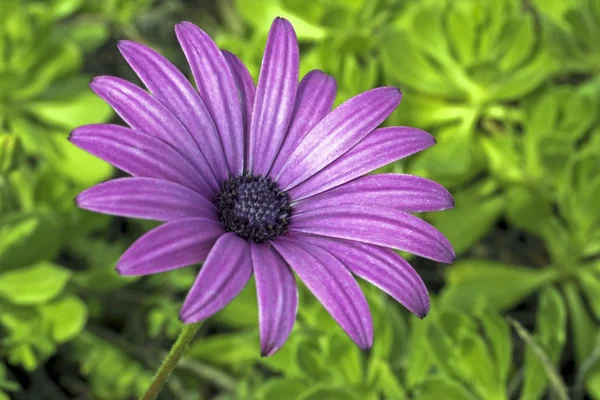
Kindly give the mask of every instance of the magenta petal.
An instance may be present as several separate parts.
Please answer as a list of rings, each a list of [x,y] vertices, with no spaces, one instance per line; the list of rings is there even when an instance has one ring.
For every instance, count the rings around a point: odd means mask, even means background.
[[[157,178],[181,184],[194,190],[206,198],[213,198],[212,193],[200,175],[184,157],[169,145],[151,136],[120,126],[104,124],[81,126],[72,132],[69,139],[74,145],[110,163],[116,167],[132,175],[139,177]]]
[[[382,87],[365,92],[354,97],[345,102],[335,109],[324,118],[307,134],[290,155],[277,177],[278,181],[284,190],[290,189],[309,178],[334,161],[353,147],[383,122],[398,105],[402,97],[400,91],[393,87]]]
[[[375,130],[357,145],[345,154],[303,183],[288,191],[293,199],[298,200],[311,196],[335,187],[388,164],[430,147],[436,143],[434,138],[426,132],[419,129],[407,127],[388,127]]]
[[[452,208],[454,204],[451,194],[441,185],[433,181],[417,176],[401,174],[375,174],[358,178],[330,190],[300,201],[293,207],[295,215],[318,208],[335,206],[341,204],[368,205],[382,207],[388,207],[408,212],[419,212],[438,211]]]
[[[200,95],[207,107],[217,127],[223,146],[231,175],[237,175],[242,173],[244,168],[244,137],[242,115],[239,102],[238,93],[232,73],[222,53],[210,37],[202,30],[190,22],[183,22],[176,25],[175,31],[178,39],[188,61]]]
[[[261,352],[262,356],[269,356],[278,351],[287,339],[293,327],[296,317],[298,305],[298,293],[294,275],[289,266],[273,248],[263,244],[258,244],[251,242],[251,253],[258,300]]]
[[[292,116],[298,83],[299,53],[296,35],[292,26],[286,19],[276,18],[271,27],[267,41],[258,82],[251,123],[249,140],[249,170],[256,175],[268,173],[283,142]]]
[[[283,166],[293,151],[311,129],[330,112],[335,100],[336,94],[336,83],[335,79],[321,71],[314,70],[307,73],[299,83],[294,110],[288,131],[285,138],[276,160],[271,170],[270,176],[277,176]]]
[[[117,263],[117,270],[121,275],[131,276],[152,274],[166,271],[201,262],[206,258],[217,239],[225,233],[221,224],[213,219],[203,218],[187,218],[168,222],[146,233],[130,246]]]
[[[137,86],[120,78],[105,76],[95,78],[90,85],[93,91],[108,103],[134,130],[142,132],[157,138],[171,145],[189,161],[199,172],[204,180],[211,188],[216,189],[218,185],[216,180],[197,144],[184,126],[162,103],[145,91]]]
[[[244,63],[235,55],[227,51],[222,51],[224,57],[228,64],[233,76],[238,92],[244,125],[244,132],[248,134],[251,118],[255,95],[255,87],[253,79]],[[245,143],[247,147],[247,139]]]
[[[346,267],[328,251],[309,243],[286,237],[279,237],[272,244],[288,263],[308,288],[348,335],[363,349],[367,349],[371,347],[373,339],[373,329],[370,311],[364,295],[356,281]]]
[[[391,250],[363,243],[327,238],[318,236],[302,235],[302,240],[308,241],[329,251],[337,258],[353,273],[380,288],[420,318],[425,317],[429,311],[429,299],[426,286],[415,270],[401,257]]]
[[[218,220],[216,207],[208,200],[201,196],[196,192],[184,186],[168,181],[151,178],[120,178],[101,183],[82,192],[76,198],[76,203],[80,208],[101,213],[119,216],[164,221],[196,217],[212,218]]]
[[[171,63],[164,57],[155,51],[141,44],[129,41],[120,41],[119,46],[121,53],[146,86],[152,93],[172,114],[178,118],[191,134],[206,159],[208,164],[219,181],[227,179],[228,171],[220,138],[212,118],[200,96],[184,75]]]
[[[422,220],[405,212],[383,207],[344,204],[330,207],[324,207],[294,216],[290,228],[294,231],[362,242],[409,252],[424,257],[440,262],[451,263],[455,257],[454,251],[448,240],[434,227]]]
[[[235,233],[226,233],[217,240],[209,254],[183,304],[180,315],[182,320],[186,323],[193,323],[206,319],[219,311],[235,298],[244,287],[252,275],[252,265],[249,243],[241,238]]]

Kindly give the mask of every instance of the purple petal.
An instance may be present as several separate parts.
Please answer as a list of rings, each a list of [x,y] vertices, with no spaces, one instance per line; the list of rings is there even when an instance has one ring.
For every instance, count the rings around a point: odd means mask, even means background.
[[[252,264],[249,243],[234,233],[227,233],[218,239],[207,258],[185,300],[180,313],[181,319],[186,323],[193,323],[206,319],[222,309],[238,295],[252,275]]]
[[[146,46],[130,41],[121,41],[118,46],[122,54],[132,68],[151,92],[174,116],[178,118],[191,134],[193,138],[205,157],[210,167],[219,181],[227,179],[228,171],[220,138],[212,118],[200,96],[191,84],[179,70],[163,56]]]
[[[391,250],[358,242],[353,242],[316,236],[303,235],[302,240],[308,241],[329,251],[337,258],[353,273],[380,288],[420,318],[425,317],[429,311],[429,299],[426,286],[415,270],[401,257]]]
[[[79,127],[72,132],[69,139],[72,143],[84,150],[110,163],[116,167],[132,175],[139,177],[157,178],[181,184],[194,190],[206,198],[212,198],[212,193],[200,175],[184,157],[169,145],[151,136],[120,126],[104,124],[97,124]]]
[[[348,335],[363,349],[371,348],[373,337],[373,329],[371,315],[365,297],[356,281],[346,267],[329,252],[309,243],[286,237],[278,237],[272,244],[288,263],[308,288]]]
[[[101,183],[86,190],[76,197],[76,203],[80,208],[101,213],[120,216],[161,221],[198,217],[211,218],[218,221],[216,207],[208,200],[201,196],[196,192],[184,186],[168,181],[151,178],[120,178]]]
[[[407,127],[388,127],[375,130],[357,145],[345,154],[303,183],[289,191],[291,197],[295,200],[299,200],[314,195],[342,184],[388,164],[430,147],[436,143],[434,138],[426,132],[419,129]]]
[[[249,139],[249,170],[256,174],[266,175],[269,171],[283,142],[292,116],[298,84],[299,59],[297,38],[292,26],[286,19],[276,18],[271,27],[267,41],[258,82],[251,123]]]
[[[287,160],[277,177],[278,181],[286,191],[304,181],[334,161],[353,147],[383,122],[398,105],[402,97],[399,89],[392,87],[383,87],[368,91],[350,99],[335,109],[319,122],[305,137],[294,150]]]
[[[285,342],[291,332],[296,318],[298,303],[298,293],[294,275],[291,269],[276,251],[267,245],[251,243],[251,251],[253,267],[256,283],[259,311],[259,316],[261,351],[262,356],[269,356],[278,351]]]
[[[382,207],[388,207],[408,212],[419,212],[438,211],[452,208],[454,204],[451,194],[441,185],[433,181],[413,175],[397,174],[376,174],[361,177],[330,190],[300,201],[294,207],[294,215],[318,208],[335,206],[341,204],[368,205]]]
[[[203,218],[187,218],[168,222],[148,232],[141,237],[125,252],[117,263],[117,270],[120,274],[129,276],[153,274],[166,271],[201,262],[206,258],[217,239],[225,233],[221,224],[213,219]]]
[[[144,90],[133,84],[120,78],[105,76],[95,78],[90,85],[93,91],[108,103],[123,119],[133,129],[157,138],[171,145],[189,161],[199,172],[209,186],[214,189],[219,188],[215,178],[198,146],[191,135],[178,119],[160,102]]]
[[[331,207],[324,207],[293,216],[290,230],[294,231],[362,242],[409,252],[424,257],[440,262],[451,263],[455,257],[454,251],[448,240],[435,228],[421,219],[404,212],[385,207],[377,207],[361,205],[352,205],[344,204]]]
[[[190,22],[183,22],[176,25],[175,29],[177,37],[192,71],[198,90],[212,117],[218,130],[222,142],[230,172],[234,175],[241,174],[244,168],[244,137],[242,115],[236,86],[231,72],[223,55],[211,38],[202,30]]]
[[[255,87],[254,82],[245,64],[235,55],[227,51],[222,51],[224,57],[230,68],[237,88],[244,125],[244,133],[249,131],[255,95]],[[245,141],[246,147],[247,145],[247,141]]]
[[[320,121],[330,112],[335,100],[336,94],[336,83],[335,79],[321,71],[317,70],[313,70],[306,74],[299,84],[293,113],[289,128],[276,160],[271,171],[271,176],[277,176],[283,166],[291,154],[297,146],[313,127]]]

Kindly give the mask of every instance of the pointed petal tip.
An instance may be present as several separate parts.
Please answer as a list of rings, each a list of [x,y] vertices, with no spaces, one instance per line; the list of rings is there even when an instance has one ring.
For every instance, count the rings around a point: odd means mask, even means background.
[[[260,354],[262,359],[263,358],[269,357],[275,354],[280,348],[280,347],[273,346],[269,345],[264,348],[261,347]]]
[[[360,349],[365,352],[369,352],[371,349],[373,345],[373,338],[372,336],[369,338],[365,340],[367,341],[360,343],[356,342]]]
[[[422,307],[416,310],[408,310],[410,311],[417,317],[422,320],[428,316],[430,309],[430,305],[427,297],[427,299],[425,302],[422,306]]]
[[[133,272],[129,264],[131,263],[124,262],[123,257],[123,256],[120,257],[122,258],[118,260],[116,264],[115,269],[116,273],[121,276],[140,276],[145,274],[141,274]]]
[[[123,276],[128,276],[123,272],[121,264],[117,263],[117,265],[115,267],[115,271],[118,275]]]

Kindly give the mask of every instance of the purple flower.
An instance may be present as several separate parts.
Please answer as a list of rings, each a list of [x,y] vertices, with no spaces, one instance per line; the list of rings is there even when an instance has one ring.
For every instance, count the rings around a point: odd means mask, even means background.
[[[131,128],[112,125],[87,125],[74,130],[69,139],[76,145],[134,176],[111,180],[84,191],[76,199],[79,207],[101,213],[166,222],[138,239],[118,261],[117,271],[124,275],[147,275],[203,262],[201,270],[182,307],[181,318],[186,324],[204,320],[220,310],[240,292],[254,273],[259,307],[262,355],[272,355],[284,344],[296,319],[298,297],[294,271],[351,338],[364,350],[372,345],[373,327],[368,304],[353,275],[363,278],[382,289],[416,315],[423,318],[429,310],[427,289],[415,270],[392,249],[405,251],[444,263],[452,262],[455,254],[448,240],[435,228],[409,213],[442,210],[454,207],[451,195],[441,185],[421,177],[399,174],[365,175],[373,170],[432,146],[436,141],[425,131],[408,127],[377,128],[401,102],[401,92],[395,87],[381,87],[358,95],[331,111],[336,93],[335,79],[319,70],[310,71],[298,84],[299,55],[296,35],[288,20],[277,18],[270,29],[257,87],[243,63],[233,54],[220,50],[206,33],[188,21],[176,25],[176,33],[192,71],[198,91],[166,58],[140,44],[123,40],[119,45],[121,53],[151,93],[117,77],[97,77],[91,84],[92,89],[112,107]]]

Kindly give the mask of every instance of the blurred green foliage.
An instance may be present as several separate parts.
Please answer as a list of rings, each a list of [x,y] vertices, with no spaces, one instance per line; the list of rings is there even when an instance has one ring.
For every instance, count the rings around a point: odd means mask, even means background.
[[[241,56],[256,79],[268,29],[274,16],[284,16],[294,23],[302,48],[301,74],[317,67],[336,77],[338,84],[338,102],[378,85],[398,85],[404,93],[403,103],[387,122],[428,129],[439,141],[433,149],[382,170],[420,174],[443,182],[454,194],[457,209],[424,216],[448,236],[460,257],[450,268],[411,259],[432,290],[433,306],[429,317],[418,321],[373,287],[364,286],[375,321],[375,345],[364,354],[351,342],[310,294],[302,288],[298,322],[287,344],[272,358],[259,357],[256,301],[252,282],[229,307],[207,323],[165,390],[164,399],[474,399],[600,398],[600,178],[600,0],[313,0],[229,0],[220,2],[175,0],[1,0],[0,5],[0,399],[40,399],[89,398],[116,400],[140,396],[180,328],[177,310],[198,269],[193,267],[141,279],[119,277],[112,269],[121,252],[153,223],[102,216],[76,209],[71,200],[80,190],[117,174],[109,165],[76,149],[64,139],[77,125],[111,121],[115,115],[86,87],[93,74],[133,75],[119,59],[114,41],[126,38],[143,42],[161,50],[188,73],[171,28],[178,20],[189,19],[213,34],[220,46]]]

